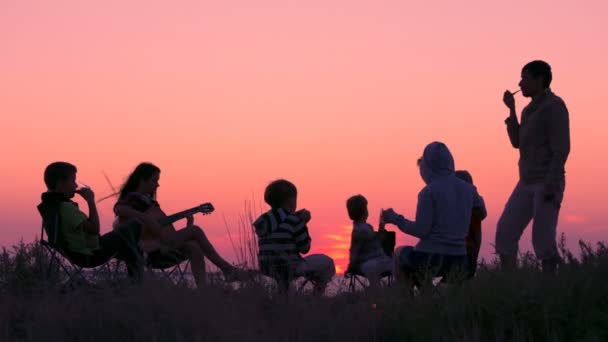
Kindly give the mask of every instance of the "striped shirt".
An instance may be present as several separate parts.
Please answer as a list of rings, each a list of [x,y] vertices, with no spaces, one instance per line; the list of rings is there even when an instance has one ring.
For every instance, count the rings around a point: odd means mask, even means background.
[[[306,223],[296,215],[287,211],[282,208],[277,209],[273,209],[261,215],[254,223],[256,234],[258,238],[258,259],[261,265],[264,264],[280,262],[296,262],[302,259],[299,253],[306,253],[310,250],[311,240]]]

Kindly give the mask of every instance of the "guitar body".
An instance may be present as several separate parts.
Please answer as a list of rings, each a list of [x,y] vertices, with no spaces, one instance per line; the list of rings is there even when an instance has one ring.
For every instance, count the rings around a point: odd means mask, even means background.
[[[144,225],[140,239],[142,248],[146,253],[168,247],[161,242],[160,235],[145,225]],[[149,208],[143,212],[144,214],[152,219],[157,220],[164,218],[167,216],[159,207],[154,206]],[[132,218],[117,217],[113,225],[114,228],[130,221]],[[163,231],[167,229],[172,229],[167,227],[163,227]]]
[[[145,251],[148,252],[162,248],[167,246],[161,242],[161,236],[165,231],[169,230],[174,231],[173,225],[169,225],[167,226],[163,226],[160,233],[154,231],[144,226],[141,239],[142,241],[142,245]],[[144,214],[154,220],[158,221],[167,217],[167,215],[161,208],[156,206],[152,206],[145,211]]]

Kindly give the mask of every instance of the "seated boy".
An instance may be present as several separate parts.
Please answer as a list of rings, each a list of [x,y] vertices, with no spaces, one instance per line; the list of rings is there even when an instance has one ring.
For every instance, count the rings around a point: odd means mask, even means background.
[[[335,276],[335,265],[331,258],[322,254],[315,254],[305,257],[300,256],[310,251],[311,241],[308,231],[307,224],[311,218],[310,212],[304,209],[296,212],[297,204],[297,190],[294,184],[286,180],[275,180],[268,185],[265,191],[264,200],[272,209],[261,215],[254,223],[259,248],[258,257],[260,269],[262,273],[275,279],[278,283],[280,290],[285,292],[288,290],[290,281],[299,277],[304,277],[313,282],[315,293],[320,294],[324,292],[328,282]]]
[[[455,174],[460,179],[472,185],[475,189],[475,196],[469,229],[466,239],[466,246],[468,262],[468,277],[470,278],[474,277],[477,266],[477,261],[481,245],[482,238],[481,223],[487,217],[487,212],[483,198],[477,191],[474,185],[472,177],[468,171],[464,170],[457,170]]]
[[[48,238],[55,243],[75,265],[88,268],[102,265],[115,256],[127,263],[128,270],[131,277],[139,278],[142,273],[142,252],[138,245],[142,225],[131,223],[122,226],[112,232],[100,236],[100,224],[93,191],[88,187],[77,189],[76,177],[77,169],[74,165],[64,162],[54,162],[47,166],[44,173],[44,180],[48,191],[42,194],[42,202],[38,208],[46,224],[55,224],[49,221],[58,218],[57,239]],[[80,210],[77,203],[71,200],[76,193],[86,201],[89,211],[88,216]]]
[[[351,237],[350,258],[348,271],[363,274],[369,281],[371,286],[375,288],[379,286],[382,275],[392,272],[392,259],[386,255],[382,247],[378,234],[374,231],[372,226],[366,222],[368,216],[367,201],[365,197],[361,195],[357,195],[347,199],[347,209],[350,219],[353,220],[353,229]]]

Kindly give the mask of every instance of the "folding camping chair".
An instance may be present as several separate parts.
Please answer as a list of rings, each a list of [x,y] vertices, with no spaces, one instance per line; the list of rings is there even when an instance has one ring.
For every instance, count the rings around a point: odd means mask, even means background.
[[[186,279],[186,272],[189,266],[190,262],[189,256],[176,249],[172,250],[166,251],[157,250],[149,253],[146,259],[146,265],[147,269],[155,273],[162,274],[163,278],[172,282],[177,286],[182,285],[188,286]]]
[[[66,280],[64,285],[71,286],[78,279],[86,284],[92,283],[85,275],[84,269],[92,269],[89,279],[95,280],[102,272],[106,272],[111,277],[118,272],[119,263],[115,261],[115,255],[106,262],[100,265],[92,267],[85,267],[75,264],[71,259],[65,247],[67,245],[59,231],[61,222],[61,218],[59,214],[59,207],[61,202],[40,203],[37,208],[42,218],[42,224],[39,242],[40,246],[38,254],[41,278],[46,288],[49,284],[53,269],[63,270],[65,274]],[[48,265],[44,265],[47,258],[48,260]],[[111,265],[116,266],[113,272]],[[45,251],[48,256],[46,259],[44,255]]]
[[[265,270],[260,270],[262,274],[270,278],[275,281],[279,292],[284,294],[288,293],[291,287],[291,283],[295,281],[300,277],[294,277],[294,267],[287,263],[276,263],[278,264],[269,265]],[[297,293],[303,293],[306,285],[311,284],[314,286],[318,280],[314,279],[311,275],[305,275],[303,276],[304,280],[300,285],[296,286],[294,285]]]
[[[350,292],[354,292],[359,285],[362,288],[366,288],[370,285],[363,279],[367,279],[363,273],[360,270],[353,268],[349,265],[347,269],[344,274],[344,277],[349,280],[348,288]],[[386,279],[385,282],[387,286],[391,286],[393,279],[393,275],[391,271],[385,271],[380,276],[380,281]]]
[[[377,235],[385,255],[392,257],[394,253],[394,249],[396,244],[396,232],[385,230],[381,220],[377,234]],[[365,277],[361,270],[348,264],[346,272],[344,274],[345,278],[349,279],[349,285],[348,287],[351,292],[355,291],[358,285],[364,288],[368,286],[363,279]],[[393,278],[392,272],[387,271],[381,274],[381,280],[386,279],[386,284],[390,286],[392,284]]]
[[[297,289],[297,292],[300,293],[304,293],[305,288],[308,284],[312,284],[314,289],[314,287],[316,287],[317,282],[320,282],[320,280],[316,279],[310,275],[306,275],[306,274],[302,277],[304,277],[304,281],[301,284]]]

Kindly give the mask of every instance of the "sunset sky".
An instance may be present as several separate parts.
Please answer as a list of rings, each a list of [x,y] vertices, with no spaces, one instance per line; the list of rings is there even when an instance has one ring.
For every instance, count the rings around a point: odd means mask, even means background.
[[[483,224],[483,256],[491,257],[497,220],[517,180],[517,151],[510,146],[503,121],[508,113],[501,100],[505,89],[516,90],[522,65],[536,58],[551,63],[554,74],[553,90],[565,100],[570,112],[572,149],[567,165],[567,185],[559,229],[571,241],[608,239],[606,219],[608,124],[605,81],[608,77],[608,2],[604,1],[454,1],[418,2],[396,1],[48,1],[0,0],[0,144],[2,148],[0,215],[2,222],[0,245],[8,246],[22,239],[31,242],[41,229],[35,206],[44,187],[41,174],[48,163],[61,159],[78,165],[78,179],[91,186],[99,198],[112,192],[103,175],[104,171],[117,187],[140,161],[152,161],[162,169],[158,199],[168,213],[211,201],[217,209],[213,215],[195,217],[222,254],[234,261],[234,252],[227,236],[224,217],[234,234],[247,202],[265,209],[262,193],[267,183],[277,178],[288,178],[298,186],[301,206],[311,210],[312,252],[328,253],[342,270],[345,266],[351,229],[345,206],[346,198],[359,192],[369,199],[372,224],[376,225],[380,208],[392,207],[410,218],[414,216],[418,191],[424,186],[415,163],[427,142],[444,141],[454,154],[457,168],[470,170],[490,212]],[[113,199],[100,203],[102,231],[110,230]],[[530,249],[529,230],[522,240],[521,248]],[[400,245],[417,241],[398,233]],[[529,101],[517,94],[518,111]]]

